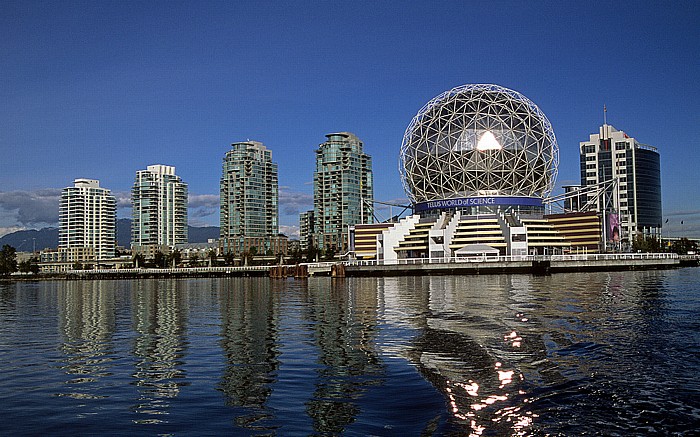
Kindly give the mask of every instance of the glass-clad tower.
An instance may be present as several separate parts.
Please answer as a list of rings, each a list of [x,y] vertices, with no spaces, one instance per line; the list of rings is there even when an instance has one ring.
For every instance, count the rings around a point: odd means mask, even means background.
[[[590,135],[588,141],[580,142],[580,160],[581,184],[583,188],[616,179],[616,183],[602,196],[598,198],[597,210],[606,213],[608,223],[606,225],[607,240],[615,242],[619,241],[631,243],[637,234],[649,235],[659,237],[662,224],[662,217],[660,171],[660,156],[656,148],[639,142],[608,124],[604,124],[599,128],[599,133]],[[619,235],[615,235],[615,224],[619,224]]]
[[[363,143],[352,133],[342,132],[325,135],[327,139],[316,151],[316,168],[314,174],[314,199],[315,241],[319,248],[344,254],[348,249],[348,226],[373,222],[373,181],[371,157],[363,152]]]
[[[63,188],[59,208],[59,247],[75,252],[79,251],[85,255],[77,256],[73,259],[77,261],[102,260],[114,257],[115,251],[116,200],[109,190],[101,187],[97,179],[74,179],[74,186]]]
[[[273,241],[278,235],[278,171],[277,164],[272,162],[272,152],[259,142],[247,141],[232,144],[223,161],[222,176],[220,182],[220,234],[224,252],[231,252],[237,254],[253,249],[257,254],[271,251],[278,253]]]
[[[177,244],[187,243],[188,239],[187,210],[188,188],[181,178],[175,174],[175,167],[163,165],[151,165],[145,170],[137,171],[132,190],[132,247],[152,245],[163,245],[171,247]]]

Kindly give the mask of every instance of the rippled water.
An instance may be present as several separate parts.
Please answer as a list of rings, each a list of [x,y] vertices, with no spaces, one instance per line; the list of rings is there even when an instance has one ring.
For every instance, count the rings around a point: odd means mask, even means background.
[[[1,435],[126,435],[492,435],[582,435],[693,434],[700,426],[700,268],[661,271],[569,274],[547,276],[505,275],[342,279],[321,278],[274,280],[263,278],[0,283],[0,400],[2,407]]]

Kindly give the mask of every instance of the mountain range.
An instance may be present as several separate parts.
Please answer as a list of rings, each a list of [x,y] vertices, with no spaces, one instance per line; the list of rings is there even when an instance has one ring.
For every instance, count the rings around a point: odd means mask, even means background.
[[[59,235],[58,228],[49,227],[38,230],[27,230],[17,231],[0,237],[0,247],[6,244],[12,246],[19,252],[30,252],[34,250],[41,250],[47,248],[57,248]],[[219,227],[200,227],[188,226],[188,243],[201,243],[206,242],[210,239],[219,239]],[[116,225],[116,233],[117,245],[127,248],[131,247],[131,219],[118,219]]]

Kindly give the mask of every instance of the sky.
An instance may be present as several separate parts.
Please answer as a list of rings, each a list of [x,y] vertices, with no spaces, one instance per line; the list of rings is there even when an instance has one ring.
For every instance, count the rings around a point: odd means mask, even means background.
[[[447,90],[467,83],[492,83],[516,90],[535,102],[551,121],[561,151],[557,187],[579,182],[579,143],[598,131],[606,106],[608,123],[641,142],[657,147],[661,155],[664,236],[700,236],[700,1],[613,2],[429,1],[58,1],[5,0],[0,3],[0,235],[17,230],[57,226],[59,192],[78,178],[94,178],[118,197],[118,217],[130,217],[130,190],[136,171],[153,164],[172,165],[189,186],[189,223],[196,226],[219,225],[219,183],[222,159],[234,141],[257,140],[271,149],[279,170],[280,229],[290,236],[298,235],[298,213],[312,208],[314,152],[330,132],[348,131],[356,134],[373,160],[376,201],[406,203],[399,173],[399,151],[404,131],[415,114],[429,100]],[[377,218],[387,219],[391,211],[377,204]]]

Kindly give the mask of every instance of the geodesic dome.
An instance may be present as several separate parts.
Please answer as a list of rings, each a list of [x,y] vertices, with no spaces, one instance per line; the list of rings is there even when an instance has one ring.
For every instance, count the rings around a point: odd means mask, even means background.
[[[400,169],[402,182],[407,195],[413,203],[476,196],[511,196],[544,197],[552,191],[556,177],[558,162],[558,147],[550,122],[535,104],[520,93],[500,86],[487,84],[470,84],[451,89],[429,101],[417,114],[406,129],[400,151]]]

